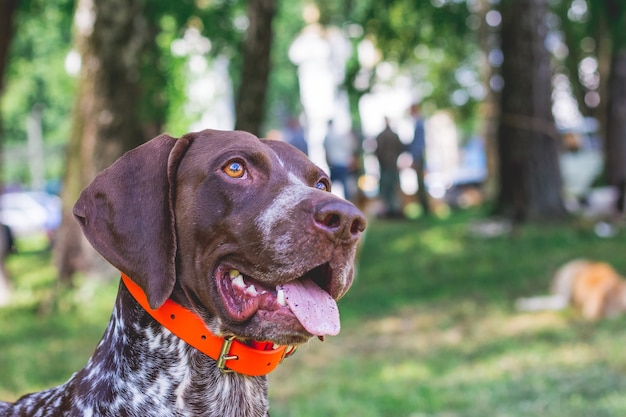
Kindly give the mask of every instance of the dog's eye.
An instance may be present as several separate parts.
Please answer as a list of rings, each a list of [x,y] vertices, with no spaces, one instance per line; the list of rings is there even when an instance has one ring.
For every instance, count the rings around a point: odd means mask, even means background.
[[[321,179],[323,180],[319,180],[315,185],[315,188],[322,191],[326,191],[329,192],[330,190],[330,183],[325,179]]]
[[[245,177],[246,172],[246,168],[243,162],[238,160],[229,161],[222,169],[225,174],[232,178],[236,178],[236,179]]]

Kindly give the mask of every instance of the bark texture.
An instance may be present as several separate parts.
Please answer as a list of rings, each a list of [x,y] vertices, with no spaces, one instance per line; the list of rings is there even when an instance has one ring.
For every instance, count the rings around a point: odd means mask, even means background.
[[[501,114],[498,132],[499,178],[499,193],[497,203],[497,211],[518,221],[555,219],[563,216],[565,212],[561,196],[561,178],[558,160],[558,140],[551,108],[551,76],[550,57],[545,45],[547,28],[544,22],[547,10],[546,0],[507,0],[502,3],[502,49],[504,56],[502,75],[505,83],[500,100]]]
[[[267,86],[271,67],[271,50],[273,39],[272,23],[276,12],[276,0],[249,0],[248,9],[249,26],[243,50],[243,66],[241,74],[241,80],[235,104],[236,116],[236,129],[250,132],[258,136],[262,135],[262,126],[265,115]]]
[[[608,113],[606,150],[608,179],[610,184],[618,184],[626,179],[626,48],[616,52],[613,58],[611,76],[609,81],[608,98]]]
[[[69,283],[74,273],[79,271],[98,276],[100,267],[104,263],[86,241],[72,215],[72,207],[82,189],[102,170],[107,167],[125,152],[139,145],[149,138],[144,137],[139,113],[141,94],[141,56],[147,43],[148,25],[143,14],[144,0],[78,0],[75,18],[76,36],[75,41],[82,58],[82,64],[73,119],[73,126],[67,152],[67,162],[63,195],[63,218],[55,247],[55,258],[62,282]]]

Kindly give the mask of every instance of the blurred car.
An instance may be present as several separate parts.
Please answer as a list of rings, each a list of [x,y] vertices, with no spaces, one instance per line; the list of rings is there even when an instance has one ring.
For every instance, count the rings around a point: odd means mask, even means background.
[[[61,202],[58,196],[46,192],[30,191],[22,191],[18,192],[8,192],[0,196],[0,223],[9,227],[14,236],[18,237],[44,233],[51,237],[53,232],[57,229],[61,221]]]

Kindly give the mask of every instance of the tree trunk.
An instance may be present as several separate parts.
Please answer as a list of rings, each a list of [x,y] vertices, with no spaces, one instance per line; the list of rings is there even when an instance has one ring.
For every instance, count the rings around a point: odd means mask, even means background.
[[[612,46],[611,61],[605,97],[606,107],[605,172],[607,183],[618,187],[622,195],[626,184],[626,36],[624,32],[624,24],[626,24],[626,7],[622,1],[614,0],[605,2],[607,20],[611,29]]]
[[[13,34],[13,19],[18,4],[18,0],[0,0],[0,99],[4,89],[4,76],[7,66],[9,51]],[[10,295],[10,288],[9,279],[4,269],[5,253],[0,253],[0,306],[9,301]],[[4,138],[2,130],[2,120],[0,116],[0,191],[2,190],[4,177],[3,174],[4,170],[3,165],[4,156],[3,152]],[[0,251],[8,250],[4,245],[0,244]]]
[[[276,0],[249,0],[248,5],[249,26],[243,52],[243,64],[240,84],[235,105],[236,115],[236,129],[250,132],[257,135],[261,135],[262,124],[265,116],[265,108],[266,94],[271,64],[271,48],[273,39],[272,22],[276,12]]]
[[[147,23],[143,15],[144,2],[140,0],[79,0],[76,13],[76,43],[82,58],[82,64],[78,87],[78,93],[73,116],[73,126],[67,153],[67,166],[64,180],[63,203],[63,218],[55,247],[55,258],[62,283],[71,283],[71,276],[78,271],[93,275],[99,275],[98,267],[103,263],[84,238],[71,213],[72,207],[82,189],[102,170],[107,167],[126,151],[144,142],[139,111],[141,92],[140,78],[141,54],[147,42]]]
[[[611,68],[611,74],[608,81],[607,112],[607,134],[605,144],[606,175],[607,181],[610,185],[618,186],[622,186],[626,179],[626,47],[614,51]]]
[[[2,0],[0,3],[0,96],[3,91],[4,83],[4,74],[7,66],[9,51],[13,34],[13,18],[19,2],[19,0]]]
[[[0,0],[0,99],[4,90],[4,76],[8,63],[9,51],[14,32],[13,23],[13,19],[16,12],[19,0]],[[2,189],[3,183],[3,151],[2,153],[4,143],[3,139],[2,120],[0,116],[0,190]]]
[[[502,25],[501,38],[504,57],[502,72],[505,85],[502,91],[500,104],[501,112],[498,134],[498,149],[500,165],[500,184],[497,208],[498,213],[511,217],[515,221],[554,219],[562,217],[565,213],[561,197],[561,178],[558,160],[558,141],[551,108],[551,78],[550,57],[544,43],[547,31],[544,21],[547,10],[546,0],[507,0],[502,3]]]

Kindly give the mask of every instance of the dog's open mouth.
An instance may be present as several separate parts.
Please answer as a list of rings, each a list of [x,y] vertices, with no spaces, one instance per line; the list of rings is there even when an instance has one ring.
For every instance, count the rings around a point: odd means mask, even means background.
[[[310,271],[298,279],[270,288],[251,277],[243,274],[237,269],[226,267],[222,265],[217,268],[216,274],[217,286],[226,311],[233,320],[244,322],[260,311],[275,312],[281,314],[287,314],[295,316],[305,330],[313,336],[338,335],[340,328],[339,314],[336,300],[324,289],[329,285],[331,272],[328,264],[324,264]]]

